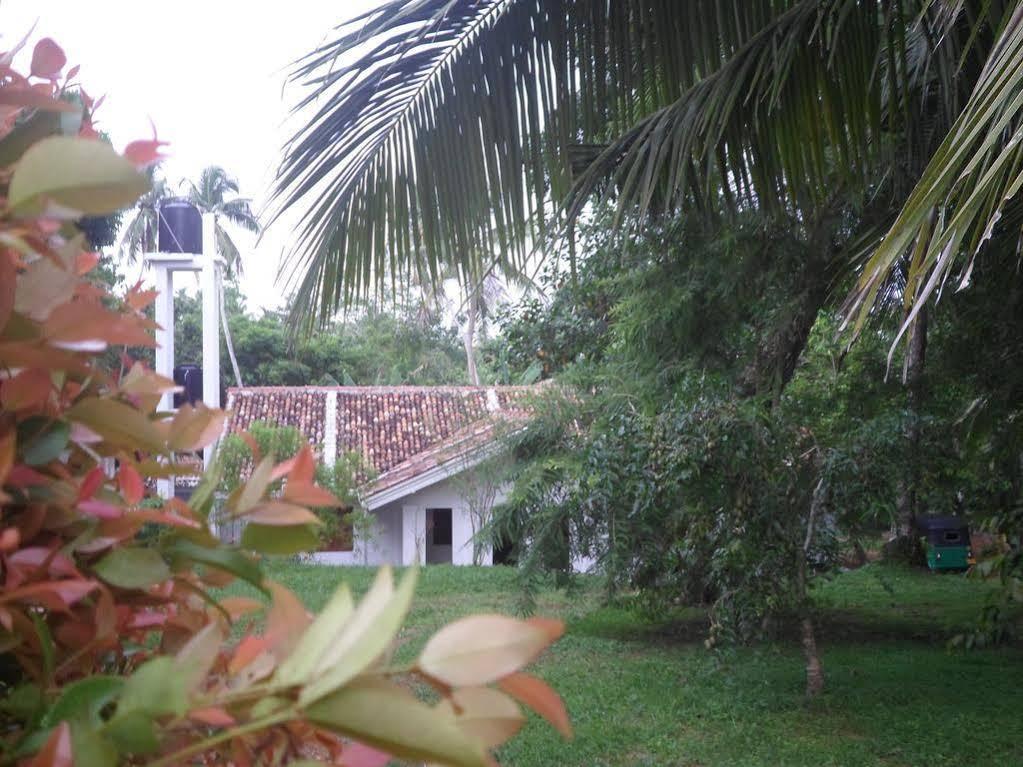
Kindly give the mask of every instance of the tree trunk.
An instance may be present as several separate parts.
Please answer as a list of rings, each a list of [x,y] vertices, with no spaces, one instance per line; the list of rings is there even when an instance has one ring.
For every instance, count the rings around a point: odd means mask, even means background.
[[[218,277],[218,286],[219,298],[221,321],[225,337],[226,345],[237,387],[242,388],[243,384],[239,368],[234,349],[226,311],[225,292],[223,286],[223,279]]]
[[[905,463],[905,473],[899,484],[897,504],[897,525],[899,537],[914,538],[915,521],[920,511],[919,501],[921,423],[921,413],[925,397],[924,374],[926,355],[928,320],[928,309],[925,305],[919,312],[910,332],[904,367],[904,382],[907,388],[908,422],[906,431],[907,457]]]
[[[803,546],[799,553],[799,563],[797,584],[802,613],[801,620],[801,640],[805,661],[806,679],[805,694],[807,699],[813,699],[823,691],[825,678],[816,639],[811,605],[808,596],[808,574],[807,560],[811,550],[816,519],[824,510],[828,492],[827,482],[822,476],[814,489],[807,521],[807,530]]]
[[[467,360],[467,371],[470,384],[474,386],[479,386],[480,382],[476,363],[474,347],[474,341],[476,325],[477,309],[477,303],[474,297],[469,302],[469,307],[467,326],[463,339]],[[478,285],[476,290],[480,289]]]

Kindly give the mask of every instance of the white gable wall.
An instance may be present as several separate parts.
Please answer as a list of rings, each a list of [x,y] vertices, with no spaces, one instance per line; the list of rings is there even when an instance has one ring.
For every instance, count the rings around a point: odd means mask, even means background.
[[[458,565],[473,565],[472,524],[467,504],[462,496],[465,478],[448,478],[396,500],[371,512],[377,521],[375,533],[369,540],[356,540],[353,552],[319,552],[311,556],[317,562],[341,565],[397,565],[426,564],[427,542],[426,510],[435,508],[452,509],[452,543],[450,554],[440,547],[430,547],[441,559],[430,557],[434,562],[443,561]],[[492,548],[483,552],[482,565],[492,565]],[[500,488],[495,496],[494,504],[503,502],[508,488]]]

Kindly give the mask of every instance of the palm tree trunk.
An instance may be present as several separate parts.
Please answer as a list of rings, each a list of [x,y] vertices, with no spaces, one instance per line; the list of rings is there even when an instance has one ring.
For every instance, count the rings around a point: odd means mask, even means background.
[[[467,360],[467,371],[470,384],[474,386],[480,386],[480,381],[475,356],[474,345],[477,311],[477,302],[475,297],[469,301],[469,310],[466,330],[463,339]]]
[[[805,694],[807,699],[813,699],[823,691],[825,679],[817,641],[811,606],[808,596],[808,573],[807,560],[812,546],[815,522],[824,509],[828,493],[828,486],[825,479],[821,476],[813,492],[807,520],[806,536],[802,548],[798,551],[799,561],[797,584],[802,613],[801,620],[801,642],[804,654],[806,678]]]
[[[218,275],[217,284],[218,288],[221,322],[223,328],[227,350],[232,367],[237,388],[242,388],[243,384],[233,345],[233,341],[230,330],[226,311],[225,298],[225,294],[222,276]]]
[[[919,509],[918,495],[921,433],[921,412],[924,396],[924,384],[923,377],[925,365],[928,323],[926,305],[920,311],[913,325],[906,354],[905,369],[905,383],[907,387],[909,422],[906,429],[907,449],[906,472],[901,481],[897,503],[898,534],[903,537],[912,536]]]

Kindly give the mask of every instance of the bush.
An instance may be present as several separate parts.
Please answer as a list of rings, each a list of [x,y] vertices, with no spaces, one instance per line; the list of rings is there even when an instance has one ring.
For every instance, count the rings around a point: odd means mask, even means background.
[[[220,544],[207,527],[218,477],[205,476],[190,501],[151,499],[146,489],[155,479],[190,471],[174,464],[174,453],[199,451],[221,434],[225,413],[202,406],[158,413],[159,398],[174,384],[136,363],[115,374],[104,367],[102,354],[111,346],[152,346],[153,323],[142,316],[153,295],[135,286],[117,303],[83,276],[98,262],[72,224],[83,214],[104,215],[133,204],[148,184],[138,167],[156,159],[159,141],[135,142],[121,156],[94,135],[88,98],[79,106],[59,98],[69,85],[62,49],[48,39],[35,45],[29,78],[6,69],[0,88],[9,119],[0,129],[4,203],[0,211],[0,553],[3,564],[0,594],[0,712],[4,763],[40,767],[196,764],[298,764],[302,759],[350,765],[385,764],[388,754],[417,761],[459,765],[492,765],[488,750],[510,737],[525,721],[514,697],[568,729],[560,699],[541,682],[518,671],[562,632],[559,624],[491,616],[470,617],[438,631],[412,666],[394,667],[388,651],[411,601],[417,573],[410,571],[396,587],[386,568],[358,606],[343,584],[316,618],[283,587],[264,580],[253,552]],[[312,452],[306,447],[285,464],[259,456],[250,476],[226,501],[227,514],[249,520],[243,544],[259,552],[291,552],[315,541],[316,516],[307,508],[339,503],[331,493],[315,484]],[[215,599],[213,590],[234,578],[247,580],[272,599],[261,629],[228,643],[235,620],[264,607],[248,599]],[[435,688],[441,702],[430,705],[408,694],[408,677]],[[270,486],[284,478],[285,488],[274,496]],[[148,524],[160,532],[141,536]]]

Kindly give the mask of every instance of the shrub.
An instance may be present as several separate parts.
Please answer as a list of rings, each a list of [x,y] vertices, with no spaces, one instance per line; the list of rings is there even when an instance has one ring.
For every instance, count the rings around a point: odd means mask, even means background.
[[[136,363],[114,373],[104,367],[102,355],[111,346],[152,346],[153,323],[141,313],[154,296],[136,285],[117,303],[83,276],[98,262],[72,224],[83,214],[104,215],[132,204],[148,185],[138,167],[156,159],[160,141],[135,142],[121,155],[94,136],[90,99],[77,105],[61,99],[77,69],[64,76],[65,54],[50,39],[35,45],[28,78],[9,68],[15,52],[5,55],[0,93],[6,119],[0,131],[3,194],[0,221],[0,714],[4,763],[40,767],[196,764],[384,764],[388,755],[455,766],[493,764],[487,751],[512,735],[524,721],[514,697],[568,729],[560,699],[540,681],[518,671],[562,632],[559,624],[491,616],[469,617],[438,631],[412,666],[394,667],[387,651],[408,610],[417,574],[411,570],[396,587],[386,567],[358,606],[342,585],[319,616],[312,617],[292,593],[262,577],[255,554],[219,543],[207,525],[218,477],[206,476],[189,502],[148,498],[146,487],[159,478],[191,471],[174,463],[174,453],[200,451],[220,434],[225,415],[202,405],[158,413],[158,401],[174,384]],[[314,460],[308,446],[283,464],[263,456],[226,502],[226,513],[250,520],[244,544],[260,552],[290,550],[315,541],[316,516],[307,508],[338,503],[314,481]],[[272,599],[261,630],[227,642],[236,618],[263,608],[261,603],[235,598],[217,601],[211,590],[234,578],[248,580]],[[407,693],[406,676],[434,687],[441,701],[433,706]],[[284,491],[272,497],[271,484],[286,478]],[[160,533],[139,536],[147,524]]]

